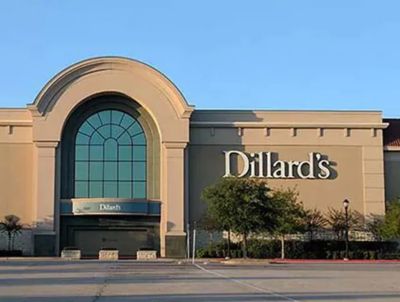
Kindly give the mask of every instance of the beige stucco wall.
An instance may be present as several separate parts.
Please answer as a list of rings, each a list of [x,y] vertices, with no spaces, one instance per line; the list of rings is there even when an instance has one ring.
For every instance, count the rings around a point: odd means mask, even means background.
[[[225,111],[195,111],[192,116],[189,155],[189,174],[190,214],[191,220],[198,220],[206,205],[199,198],[205,186],[212,184],[225,174],[225,159],[223,151],[236,150],[248,153],[255,152],[279,152],[279,159],[302,161],[307,160],[309,152],[317,152],[329,157],[338,176],[333,179],[268,179],[268,183],[273,187],[296,187],[299,193],[299,198],[307,208],[317,208],[325,212],[329,207],[339,208],[345,198],[351,199],[351,208],[364,214],[375,213],[384,214],[384,190],[382,132],[383,125],[380,112],[298,111]],[[238,160],[239,169],[242,165],[242,161]]]
[[[384,209],[382,126],[380,112],[330,112],[218,111],[195,111],[191,120],[190,141],[188,162],[189,170],[188,181],[191,219],[198,219],[205,205],[200,199],[201,192],[205,186],[213,183],[224,174],[224,150],[238,150],[246,152],[277,152],[282,160],[306,160],[309,152],[320,152],[336,163],[337,178],[330,180],[268,180],[272,187],[289,186],[296,186],[306,207],[312,208],[317,207],[324,211],[329,207],[340,207],[342,199],[349,198],[352,202],[351,207],[363,213],[382,213]],[[54,161],[52,153],[57,144],[45,142],[32,142],[32,124],[29,110],[2,109],[0,113],[0,152],[1,160],[0,215],[14,213],[20,216],[24,223],[30,224],[37,221],[37,217],[53,216],[54,212],[54,192],[48,191],[48,182],[43,180],[35,184],[40,164],[43,171],[52,167]],[[168,176],[175,188],[182,187],[183,182],[173,180],[184,174],[182,163],[184,144],[165,144],[161,162],[167,172],[166,165],[171,165]],[[385,199],[391,199],[397,192],[396,182],[400,160],[398,153],[386,152],[385,157],[386,182],[388,189]],[[172,226],[183,230],[183,205],[164,209],[165,220]],[[182,189],[170,191],[165,188],[163,193],[180,195],[179,199],[184,200]],[[35,198],[46,193],[51,194],[42,202],[36,204]],[[44,178],[53,177],[53,173],[47,173]],[[40,193],[40,185],[47,192]],[[168,223],[163,231],[167,233]],[[167,199],[173,199],[172,195]]]
[[[385,193],[386,201],[390,202],[400,198],[400,148],[396,149],[398,150],[385,151],[384,155],[385,175],[385,185],[386,189]]]
[[[0,109],[0,215],[1,219],[6,215],[13,214],[19,216],[24,224],[31,225],[34,221],[33,216],[34,209],[32,195],[32,176],[33,154],[32,133],[30,112],[25,109]]]

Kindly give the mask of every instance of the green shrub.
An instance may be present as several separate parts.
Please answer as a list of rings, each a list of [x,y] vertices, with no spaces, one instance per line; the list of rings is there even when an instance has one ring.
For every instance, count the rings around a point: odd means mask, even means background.
[[[391,253],[381,254],[379,259],[384,259],[382,260],[391,259],[400,259],[400,253],[398,252],[396,253]]]
[[[290,259],[343,259],[345,256],[345,243],[342,241],[321,241],[323,240],[308,241],[288,240],[286,243],[286,257]],[[349,255],[350,259],[389,259],[393,256],[393,259],[400,259],[400,253],[395,242],[350,242],[349,249]],[[280,241],[276,240],[264,240],[252,239],[248,241],[248,257],[253,258],[266,258],[271,259],[280,257]],[[223,258],[227,256],[227,248],[225,243],[217,243],[204,248],[198,249],[196,253],[197,257],[204,258]],[[231,246],[231,258],[241,258],[243,254],[240,244],[234,242]]]
[[[203,248],[199,248],[201,249],[196,250],[196,257],[199,258],[209,258],[208,250]]]

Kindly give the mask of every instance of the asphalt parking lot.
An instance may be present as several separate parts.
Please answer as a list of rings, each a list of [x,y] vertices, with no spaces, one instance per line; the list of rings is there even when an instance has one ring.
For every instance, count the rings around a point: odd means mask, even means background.
[[[56,260],[36,260],[32,261],[18,260],[0,261],[0,301],[14,302],[27,301],[31,302],[102,301],[172,301],[176,302],[187,301],[191,302],[204,301],[210,302],[219,301],[331,301],[400,301],[400,264],[288,264],[239,266],[219,264],[179,264],[172,262],[140,263],[133,261],[106,262],[92,261],[71,262]]]

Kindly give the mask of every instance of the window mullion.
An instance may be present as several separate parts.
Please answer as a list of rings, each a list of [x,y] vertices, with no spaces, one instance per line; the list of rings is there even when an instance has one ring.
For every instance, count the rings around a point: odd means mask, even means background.
[[[117,197],[119,197],[119,143],[117,140],[117,158],[116,167],[117,171],[116,178],[117,182],[116,180],[117,193]]]
[[[134,176],[133,178],[134,173],[133,168],[134,168],[133,163],[133,156],[134,148],[132,144],[131,147],[130,157],[131,161],[130,163],[131,167],[131,177],[130,181],[131,189],[131,198],[134,198],[135,194],[134,189]]]
[[[105,183],[105,168],[104,170],[105,162],[105,143],[104,141],[102,148],[103,146],[102,162],[101,167],[102,171],[102,175],[101,184],[102,182],[101,188],[102,192],[101,190],[101,197],[103,198],[105,197],[104,194],[105,187],[104,189]]]
[[[87,198],[90,198],[91,197],[90,192],[90,183],[91,177],[90,168],[90,164],[91,160],[90,162],[91,148],[90,143],[89,141],[88,150],[88,154],[87,167],[88,171],[87,188],[88,192],[87,194]]]

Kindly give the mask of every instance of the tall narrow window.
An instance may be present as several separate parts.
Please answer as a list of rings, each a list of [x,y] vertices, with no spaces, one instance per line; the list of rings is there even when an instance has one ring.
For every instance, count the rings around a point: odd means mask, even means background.
[[[128,114],[117,110],[103,110],[92,115],[83,122],[78,131],[75,140],[75,176],[74,180],[75,198],[146,198],[146,138],[143,129],[138,121]]]

